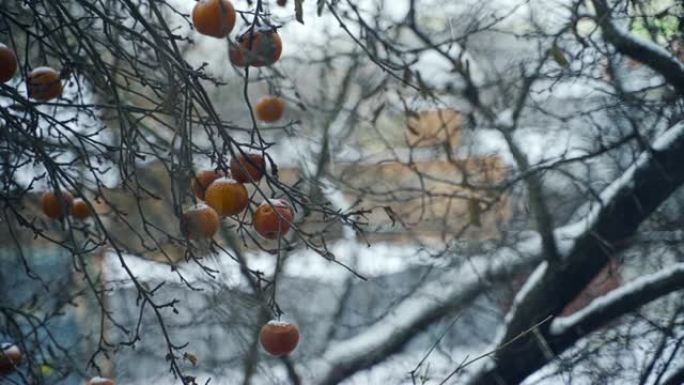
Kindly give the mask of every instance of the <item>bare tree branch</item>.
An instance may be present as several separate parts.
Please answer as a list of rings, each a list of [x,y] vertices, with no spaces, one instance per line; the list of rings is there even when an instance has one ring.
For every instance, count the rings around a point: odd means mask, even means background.
[[[529,267],[540,260],[540,237],[534,236],[510,248],[504,248],[491,255],[484,255],[470,258],[470,262],[453,271],[441,272],[399,305],[390,313],[359,334],[347,340],[334,342],[323,354],[321,360],[310,366],[315,369],[316,383],[329,385],[338,383],[353,374],[383,360],[388,356],[397,352],[420,331],[446,316],[462,309],[481,294],[490,281],[513,275]]]
[[[684,264],[679,263],[662,271],[645,276],[626,284],[595,300],[588,306],[570,316],[557,318],[551,323],[550,332],[555,340],[562,341],[567,346],[615,318],[635,310],[644,305],[665,295],[684,288]]]
[[[680,95],[684,94],[684,66],[679,60],[666,50],[655,44],[634,36],[617,26],[611,13],[611,9],[606,0],[591,0],[596,10],[597,21],[603,32],[605,39],[610,43],[621,53],[647,65],[664,77],[677,91]]]
[[[571,243],[561,264],[548,266],[544,273],[533,282],[528,282],[530,289],[519,295],[516,304],[507,317],[506,329],[499,343],[511,340],[532,324],[552,315],[557,315],[591,280],[605,265],[610,257],[624,246],[622,242],[632,236],[642,222],[676,189],[684,182],[684,171],[679,165],[684,159],[684,124],[679,124],[663,134],[653,143],[652,150],[641,155],[634,164],[619,178],[602,192],[600,205],[589,212],[585,218],[573,227],[567,227],[557,232],[559,239],[570,237]],[[495,365],[472,378],[471,384],[512,384],[520,382],[531,373],[545,364],[553,357],[549,357],[545,348],[551,345],[548,327],[542,327],[540,331],[544,339],[544,343],[533,337],[523,339],[499,351],[493,358]]]

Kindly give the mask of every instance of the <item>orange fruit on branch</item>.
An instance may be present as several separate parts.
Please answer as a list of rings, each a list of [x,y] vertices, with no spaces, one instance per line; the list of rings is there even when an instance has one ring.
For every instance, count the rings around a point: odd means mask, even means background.
[[[299,331],[295,324],[286,322],[270,321],[261,328],[260,335],[260,342],[265,351],[275,356],[280,356],[289,354],[295,349],[299,341]]]
[[[199,204],[185,212],[183,214],[181,218],[181,231],[184,236],[191,239],[201,239],[212,238],[218,230],[220,223],[220,218],[215,210],[205,204]]]
[[[3,44],[0,44],[0,84],[9,81],[13,77],[16,72],[18,64],[17,63],[17,59],[14,51]]]
[[[192,12],[192,19],[195,29],[201,34],[218,38],[226,38],[233,28],[236,22],[236,12],[231,2],[227,0],[199,0],[195,5]]]
[[[45,192],[42,194],[41,201],[43,211],[48,218],[58,219],[62,218],[69,213],[74,200],[73,195],[63,190],[59,195],[53,192]]]
[[[8,343],[0,344],[0,373],[5,374],[9,373],[15,370],[17,366],[21,363],[22,359],[22,355],[20,349],[15,345]]]
[[[208,205],[215,210],[219,216],[229,216],[237,214],[241,212],[248,206],[249,202],[248,194],[244,185],[228,177],[225,177],[214,180],[205,191],[205,200]]]
[[[253,153],[248,153],[244,154],[240,154],[230,160],[229,165],[233,179],[240,183],[257,182],[262,178],[265,172],[265,161],[262,155]]]
[[[240,67],[250,66],[259,67],[271,65],[278,61],[282,53],[282,41],[279,35],[275,29],[271,27],[249,30],[237,38],[235,44],[231,44],[229,50],[229,56],[230,60],[235,66]]]
[[[294,213],[292,208],[285,202],[281,200],[270,200],[261,204],[256,210],[253,217],[253,225],[257,233],[267,239],[276,239],[280,236],[287,234],[290,228],[294,218]]]
[[[71,207],[71,216],[77,219],[83,220],[91,216],[91,210],[87,203],[83,199],[77,198],[76,200],[75,198]]]
[[[281,119],[284,113],[285,108],[285,104],[283,100],[276,96],[268,95],[264,96],[258,100],[255,106],[255,112],[257,119],[261,121],[270,123],[275,122]]]
[[[27,79],[27,84],[28,96],[39,101],[47,101],[59,97],[63,91],[60,73],[54,69],[49,67],[39,67],[29,72]]]
[[[103,377],[97,376],[96,377],[92,377],[87,383],[87,385],[115,385],[115,382],[111,379]]]
[[[220,170],[214,170],[208,169],[198,171],[193,178],[191,184],[191,189],[196,197],[201,200],[205,200],[205,192],[208,186],[214,181],[219,178],[226,176],[226,173]]]

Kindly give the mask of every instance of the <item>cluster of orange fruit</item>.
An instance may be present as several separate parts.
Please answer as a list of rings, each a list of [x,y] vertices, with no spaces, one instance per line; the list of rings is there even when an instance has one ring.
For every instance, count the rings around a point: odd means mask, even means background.
[[[45,192],[42,194],[41,201],[42,209],[45,215],[53,219],[62,219],[68,214],[77,219],[82,220],[88,218],[91,214],[91,210],[87,203],[83,199],[79,198],[75,199],[71,193],[66,191],[63,191],[59,193],[49,192]]]
[[[181,223],[182,232],[189,238],[211,238],[219,228],[219,216],[235,215],[243,211],[249,204],[247,191],[243,183],[251,182],[256,183],[262,178],[265,167],[264,157],[257,154],[247,154],[231,159],[229,166],[232,178],[217,170],[202,170],[196,174],[192,184],[192,190],[197,198],[205,201],[207,205],[200,205],[184,213]],[[252,66],[257,67],[272,65],[279,59],[282,53],[282,41],[275,28],[267,26],[253,26],[230,43],[229,58],[233,65],[240,67]],[[194,7],[192,14],[193,25],[199,33],[218,38],[226,38],[235,26],[236,12],[231,2],[227,0],[199,0]],[[292,208],[281,200],[270,200],[259,205],[254,213],[252,224],[257,233],[268,239],[275,239],[288,232],[294,216]],[[290,323],[272,321],[262,326],[260,333],[260,342],[265,351],[276,356],[290,354],[299,342],[299,332],[296,326]],[[255,105],[255,114],[257,119],[264,122],[276,122],[283,116],[285,104],[279,97],[267,95],[261,98]],[[284,6],[286,1],[278,0],[279,5]]]
[[[282,41],[276,29],[270,26],[253,26],[236,38],[236,42],[230,42],[229,55],[230,60],[236,67],[244,67],[248,66],[259,67],[271,65],[278,61],[282,53]],[[230,0],[199,0],[195,5],[192,12],[192,19],[195,29],[201,34],[217,38],[226,38],[235,26],[236,20],[236,12]],[[266,122],[275,122],[283,116],[285,105],[279,97],[269,95],[261,98],[255,106],[255,112],[257,119]]]
[[[263,176],[265,168],[264,158],[258,154],[245,154],[230,160],[230,175],[218,170],[199,170],[192,181],[192,190],[197,198],[205,203],[196,206],[185,212],[181,220],[181,229],[184,235],[192,239],[211,238],[218,230],[221,217],[236,215],[244,211],[249,206],[249,198],[244,183],[257,183]],[[251,26],[247,31],[236,38],[236,42],[230,42],[229,55],[231,62],[238,67],[252,66],[257,67],[272,65],[279,59],[282,53],[282,41],[275,28],[268,26]],[[200,34],[222,39],[227,37],[236,25],[236,11],[230,0],[198,0],[192,11],[192,21],[195,28]],[[255,211],[252,222],[256,232],[267,239],[275,239],[288,232],[294,216],[292,208],[282,200],[270,200],[261,204]],[[272,123],[282,118],[285,108],[285,102],[277,96],[267,95],[258,100],[255,106],[255,116],[260,121]]]
[[[219,216],[235,215],[243,211],[249,204],[247,190],[242,183],[257,182],[262,178],[265,166],[264,158],[257,154],[248,154],[231,159],[229,167],[233,179],[228,178],[223,172],[214,170],[204,170],[197,173],[192,184],[192,189],[197,198],[205,201],[206,205],[195,207],[183,215],[181,224],[184,234],[190,238],[210,238],[217,232],[219,224]],[[233,65],[240,67],[252,66],[257,67],[272,65],[279,59],[282,53],[282,41],[275,28],[268,26],[253,26],[230,43],[229,58]],[[235,25],[236,13],[232,3],[227,0],[198,0],[192,12],[193,25],[199,33],[218,38],[226,38]],[[288,232],[293,218],[293,210],[282,200],[272,200],[263,203],[255,210],[252,223],[257,233],[268,239],[275,239]],[[290,354],[296,347],[299,340],[299,332],[296,326],[290,323],[272,321],[262,326],[260,333],[260,342],[265,351],[276,356]],[[261,98],[255,105],[255,114],[257,119],[264,122],[275,122],[283,116],[285,104],[279,97],[269,95]],[[278,0],[279,5],[284,6],[286,1]]]
[[[218,230],[221,217],[236,215],[244,211],[249,206],[249,196],[244,183],[258,183],[263,177],[266,165],[263,156],[259,154],[244,154],[232,158],[229,164],[230,175],[220,170],[201,170],[196,173],[192,181],[191,188],[196,197],[205,203],[197,205],[184,213],[181,219],[181,229],[184,235],[192,239],[211,238]],[[252,223],[256,232],[267,239],[276,239],[288,232],[294,217],[293,209],[285,202],[281,200],[268,200],[257,207],[254,213]]]
[[[60,73],[51,67],[38,67],[29,72],[26,81],[27,89],[29,97],[42,102],[50,100],[59,97],[63,90]],[[0,83],[4,83],[12,79],[17,71],[18,65],[17,57],[14,51],[5,45],[0,43]]]
[[[244,211],[249,206],[249,198],[244,183],[258,183],[265,173],[265,160],[260,154],[246,154],[230,159],[230,175],[218,170],[202,170],[196,173],[191,188],[196,197],[205,202],[185,212],[181,219],[181,229],[184,235],[193,239],[210,238],[217,232],[221,217],[236,215]],[[240,67],[252,66],[257,67],[272,65],[280,58],[282,51],[282,41],[275,28],[270,26],[254,26],[230,43],[229,58],[234,65]],[[193,25],[199,33],[218,38],[226,38],[236,24],[236,11],[229,0],[198,0],[192,12]],[[254,213],[252,223],[256,232],[267,239],[276,239],[288,232],[294,217],[293,209],[283,200],[268,200],[257,207]],[[276,356],[290,354],[296,347],[299,340],[299,331],[293,323],[271,321],[263,326],[260,332],[260,342],[267,352]],[[81,220],[91,216],[90,207],[81,199],[74,199],[70,192],[44,192],[41,200],[43,211],[49,218],[60,219],[69,214],[73,217]],[[39,67],[30,72],[27,79],[28,96],[39,101],[46,101],[60,96],[62,92],[61,76],[59,72],[49,67]],[[279,97],[268,95],[261,98],[255,105],[255,116],[262,122],[275,122],[283,117],[285,104]],[[0,43],[0,82],[4,83],[13,77],[18,67],[15,52]],[[21,362],[21,351],[14,345],[0,346],[0,373],[12,372]],[[113,380],[95,376],[87,385],[115,385]],[[281,6],[286,2],[278,0]]]
[[[259,67],[271,65],[279,59],[282,53],[282,41],[275,28],[271,26],[253,26],[237,37],[235,42],[230,42],[229,55],[230,60],[235,66],[242,67],[250,66]],[[230,0],[199,0],[195,5],[192,12],[192,21],[196,30],[201,34],[217,38],[226,38],[235,26],[236,20],[236,12]]]

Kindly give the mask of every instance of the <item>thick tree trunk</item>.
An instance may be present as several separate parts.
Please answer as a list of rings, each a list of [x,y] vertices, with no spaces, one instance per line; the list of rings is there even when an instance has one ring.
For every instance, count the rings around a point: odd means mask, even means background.
[[[517,384],[573,344],[578,336],[553,337],[549,331],[549,323],[542,324],[535,333],[527,333],[510,344],[504,345],[547,317],[559,315],[564,306],[586,287],[592,279],[608,262],[610,256],[619,250],[626,239],[633,236],[642,222],[684,182],[684,170],[681,166],[684,162],[684,126],[680,125],[667,132],[654,146],[653,152],[642,155],[635,165],[605,191],[604,195],[610,194],[601,208],[589,215],[591,221],[576,242],[569,253],[557,264],[550,265],[540,278],[517,304],[507,325],[505,336],[500,342],[502,347],[494,356],[495,365],[473,378],[470,384]]]

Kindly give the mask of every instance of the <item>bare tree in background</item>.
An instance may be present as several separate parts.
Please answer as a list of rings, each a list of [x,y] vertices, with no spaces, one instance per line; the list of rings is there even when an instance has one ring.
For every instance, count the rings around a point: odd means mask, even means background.
[[[281,8],[272,1],[235,2],[239,25],[227,40],[209,39],[190,28],[191,1],[70,1],[0,2],[0,39],[19,56],[20,74],[0,88],[3,203],[0,335],[27,352],[18,373],[0,378],[15,383],[55,383],[100,374],[131,382],[175,380],[184,383],[302,384],[375,383],[446,384],[590,383],[680,384],[684,381],[682,300],[676,294],[684,285],[679,187],[684,181],[684,130],[681,95],[684,88],[682,5],[677,1],[539,0],[460,1],[294,1]],[[228,160],[250,150],[264,155],[270,168],[263,182],[248,185],[251,203],[248,213],[222,221],[220,233],[209,242],[190,241],[180,234],[180,217],[196,200],[190,189],[193,173],[205,167],[228,171]],[[286,50],[282,60],[271,67],[232,68],[227,53],[239,29],[257,25],[279,26]],[[252,231],[251,214],[262,199],[283,198],[297,211],[292,234],[274,241],[261,239]],[[274,360],[260,351],[257,334],[264,321],[280,317],[298,322],[303,337],[293,355]],[[35,208],[41,191],[69,191],[84,199],[96,214],[86,222],[48,220]],[[66,86],[62,97],[46,104],[27,99],[24,81],[29,70],[42,65],[59,68]],[[254,101],[262,94],[279,94],[289,105],[283,124],[262,124],[254,118]]]

